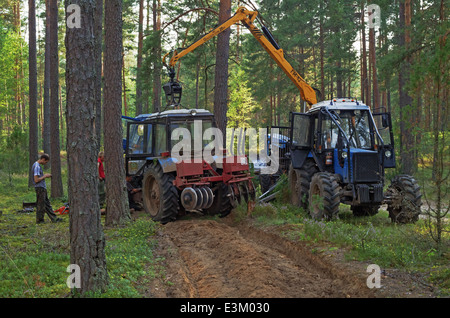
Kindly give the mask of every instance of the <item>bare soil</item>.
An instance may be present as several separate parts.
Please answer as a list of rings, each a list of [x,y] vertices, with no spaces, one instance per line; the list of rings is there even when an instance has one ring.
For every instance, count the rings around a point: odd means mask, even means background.
[[[432,297],[432,289],[425,284],[420,284],[422,278],[412,279],[408,274],[393,270],[382,272],[382,289],[368,289],[366,282],[369,275],[366,271],[368,264],[344,261],[342,250],[330,253],[314,253],[311,247],[301,242],[293,242],[280,235],[280,228],[263,230],[248,223],[234,223],[231,215],[219,220],[214,220],[196,217],[165,224],[158,235],[158,248],[155,254],[162,259],[165,275],[154,280],[148,291],[148,297],[167,298],[364,298],[387,297]]]

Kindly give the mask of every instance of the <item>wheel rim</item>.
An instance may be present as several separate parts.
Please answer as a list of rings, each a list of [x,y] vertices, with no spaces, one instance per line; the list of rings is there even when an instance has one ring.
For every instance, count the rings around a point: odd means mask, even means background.
[[[156,216],[159,210],[160,206],[160,193],[159,186],[154,176],[149,176],[149,177],[146,182],[146,186],[148,195],[146,197],[147,208],[151,216]]]

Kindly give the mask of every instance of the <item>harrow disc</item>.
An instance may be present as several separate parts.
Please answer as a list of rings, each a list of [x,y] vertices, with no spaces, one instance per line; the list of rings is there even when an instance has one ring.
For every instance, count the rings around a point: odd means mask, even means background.
[[[200,188],[196,188],[194,189],[197,195],[197,203],[195,209],[202,209],[204,200],[205,199],[202,192]]]
[[[198,200],[197,192],[193,189],[193,188],[189,187],[183,190],[181,194],[181,202],[183,206],[187,211],[191,211],[196,209]]]

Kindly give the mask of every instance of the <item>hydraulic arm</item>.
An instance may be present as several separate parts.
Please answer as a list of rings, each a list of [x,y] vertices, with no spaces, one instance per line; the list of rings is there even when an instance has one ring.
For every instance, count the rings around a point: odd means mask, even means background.
[[[262,27],[262,31],[257,28],[253,23],[259,13],[256,11],[250,11],[243,7],[239,7],[235,15],[191,45],[187,48],[183,49],[179,52],[175,50],[167,66],[165,59],[170,53],[166,54],[163,59],[163,64],[168,67],[172,80],[175,74],[174,67],[180,58],[191,52],[208,41],[233,25],[240,22],[249,29],[252,34],[266,51],[297,87],[303,100],[307,102],[310,106],[317,103],[316,92],[300,75],[290,64],[284,57],[283,51],[276,42],[270,32],[266,27]]]

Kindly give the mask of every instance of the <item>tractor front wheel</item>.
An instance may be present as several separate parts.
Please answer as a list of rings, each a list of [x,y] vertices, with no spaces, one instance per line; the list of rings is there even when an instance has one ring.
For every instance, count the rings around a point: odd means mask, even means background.
[[[398,175],[392,180],[391,184],[387,190],[385,196],[391,198],[389,199],[388,208],[389,216],[393,222],[406,224],[407,223],[413,223],[417,221],[419,217],[421,209],[421,199],[422,195],[420,189],[420,187],[417,182],[412,176],[406,175]]]
[[[144,176],[142,190],[144,207],[146,212],[149,213],[153,220],[158,221],[164,224],[176,220],[179,205],[178,200],[178,192],[176,188],[173,184],[174,177],[170,174],[164,173],[161,166],[158,164],[151,164]]]
[[[322,219],[331,220],[338,214],[340,202],[340,191],[339,186],[333,174],[325,172],[320,172],[315,174],[312,178],[309,191],[309,211],[312,218],[317,219]]]

